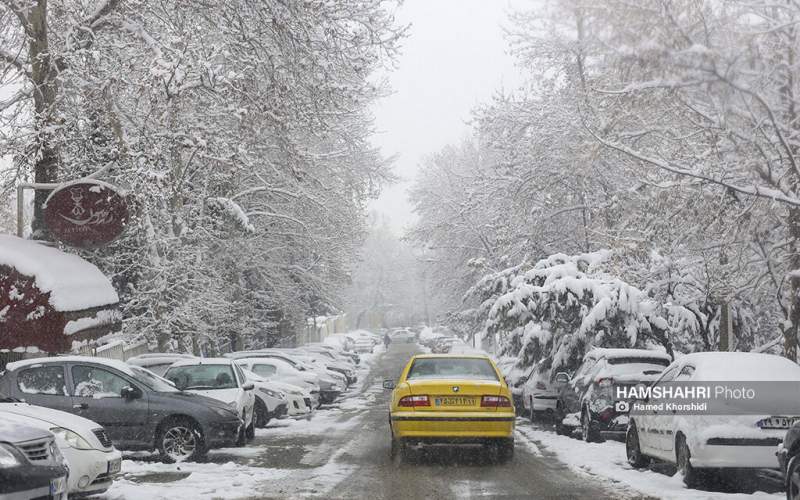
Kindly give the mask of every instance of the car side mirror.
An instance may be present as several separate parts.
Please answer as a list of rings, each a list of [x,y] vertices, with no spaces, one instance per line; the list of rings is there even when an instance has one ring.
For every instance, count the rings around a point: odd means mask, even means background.
[[[242,385],[242,389],[246,391],[249,391],[254,389],[254,387],[255,387],[253,382],[247,382]]]
[[[121,389],[121,396],[126,399],[130,400],[137,399],[142,397],[142,391],[138,387],[130,386],[126,386]]]
[[[396,386],[394,381],[392,380],[384,380],[382,385],[384,389],[389,390],[393,390]]]
[[[567,383],[570,381],[570,377],[568,373],[566,372],[558,372],[555,377],[555,382],[558,383]]]

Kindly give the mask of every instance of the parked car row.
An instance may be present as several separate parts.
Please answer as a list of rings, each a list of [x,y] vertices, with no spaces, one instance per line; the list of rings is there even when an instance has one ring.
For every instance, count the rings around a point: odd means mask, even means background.
[[[721,470],[781,469],[785,474],[787,498],[800,498],[800,415],[770,414],[745,414],[729,415],[689,413],[659,410],[656,404],[644,411],[628,412],[632,403],[649,403],[650,399],[621,401],[617,397],[619,387],[647,388],[650,395],[676,382],[696,383],[769,382],[773,392],[783,390],[785,394],[770,394],[772,400],[795,401],[800,380],[800,366],[780,356],[758,353],[726,352],[704,352],[685,355],[674,361],[665,352],[631,349],[595,349],[589,350],[574,373],[559,372],[551,373],[537,365],[521,370],[514,359],[501,359],[498,364],[512,387],[518,381],[520,404],[533,421],[547,415],[554,420],[557,434],[578,435],[585,441],[599,441],[608,437],[624,438],[628,463],[635,468],[644,467],[655,461],[674,464],[688,487],[700,486]]]
[[[321,404],[333,402],[357,379],[358,354],[333,344],[320,343],[289,349],[266,349],[234,353],[218,358],[204,358],[174,353],[149,353],[124,362],[97,357],[71,356],[35,358],[9,363],[0,375],[0,498],[62,498],[97,494],[107,490],[121,470],[122,450],[154,450],[167,463],[201,459],[209,449],[244,445],[255,436],[255,428],[263,427],[275,418],[310,418]]]
[[[452,352],[454,346],[462,345],[466,345],[462,339],[453,334],[448,330],[441,328],[434,327],[421,333],[419,337],[419,342],[424,346],[431,350],[433,354],[446,354]]]

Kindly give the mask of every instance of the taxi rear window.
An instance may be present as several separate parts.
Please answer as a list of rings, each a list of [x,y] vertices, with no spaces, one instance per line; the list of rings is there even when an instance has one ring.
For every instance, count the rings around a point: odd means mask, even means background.
[[[498,381],[497,375],[489,360],[477,358],[421,358],[415,360],[408,372],[407,379],[450,379],[448,378],[483,380],[489,380]]]

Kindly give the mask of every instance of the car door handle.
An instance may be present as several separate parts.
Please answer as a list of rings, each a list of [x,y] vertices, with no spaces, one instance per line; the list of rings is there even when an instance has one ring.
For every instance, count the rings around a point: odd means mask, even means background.
[[[90,406],[86,403],[81,403],[77,404],[73,404],[73,408],[76,409],[88,409],[89,407]]]

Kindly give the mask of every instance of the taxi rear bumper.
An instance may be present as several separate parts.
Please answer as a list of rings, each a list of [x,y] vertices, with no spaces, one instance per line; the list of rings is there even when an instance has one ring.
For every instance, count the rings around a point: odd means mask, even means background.
[[[393,412],[390,417],[393,434],[396,438],[432,438],[445,440],[456,439],[507,438],[513,437],[515,421],[514,412],[457,412],[411,411],[413,412]]]

